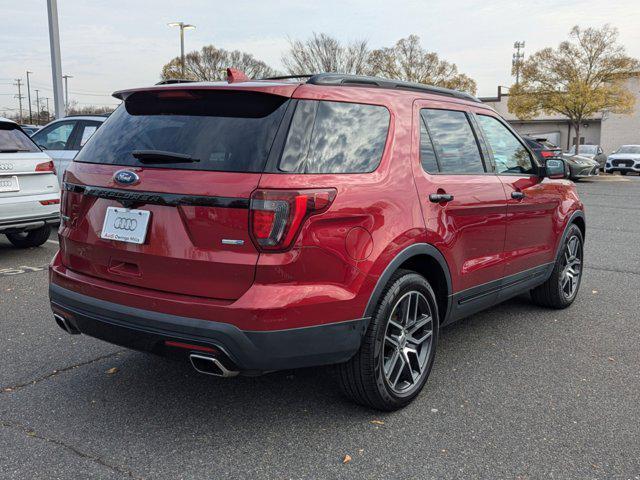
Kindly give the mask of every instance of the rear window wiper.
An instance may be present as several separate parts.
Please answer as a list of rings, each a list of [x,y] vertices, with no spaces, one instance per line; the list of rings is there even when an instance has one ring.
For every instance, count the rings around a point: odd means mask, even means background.
[[[199,162],[200,160],[189,155],[166,151],[156,150],[134,150],[131,154],[143,164],[176,163],[188,163]]]

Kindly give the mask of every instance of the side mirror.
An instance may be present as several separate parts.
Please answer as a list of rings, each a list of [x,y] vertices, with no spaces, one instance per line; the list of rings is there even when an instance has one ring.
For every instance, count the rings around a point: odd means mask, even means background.
[[[552,179],[563,179],[568,178],[567,166],[564,160],[559,158],[548,158],[545,164],[545,177]]]

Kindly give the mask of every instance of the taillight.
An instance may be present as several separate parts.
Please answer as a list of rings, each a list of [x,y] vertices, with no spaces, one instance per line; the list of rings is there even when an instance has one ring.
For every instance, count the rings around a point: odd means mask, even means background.
[[[58,204],[60,203],[60,199],[53,199],[51,200],[43,200],[38,203],[40,203],[44,206],[46,206]]]
[[[285,251],[291,247],[305,220],[311,216],[326,211],[333,201],[336,195],[336,189],[315,189],[313,190],[257,190],[252,194],[250,208],[250,234],[257,248],[264,251]]]
[[[55,168],[53,161],[50,161],[46,162],[40,163],[36,165],[35,170],[37,172],[51,172],[56,173]]]
[[[548,150],[543,150],[542,149],[541,154],[544,158],[548,158],[556,156],[555,152]]]

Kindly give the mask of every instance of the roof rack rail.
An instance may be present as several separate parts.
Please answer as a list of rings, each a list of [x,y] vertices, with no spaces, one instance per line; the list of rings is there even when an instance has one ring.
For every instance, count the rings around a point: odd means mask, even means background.
[[[480,100],[469,94],[454,90],[412,82],[402,81],[370,76],[329,73],[321,73],[310,77],[307,83],[315,85],[357,86],[419,91],[432,94],[448,96],[476,102],[480,103]]]
[[[167,79],[159,82],[154,85],[166,85],[184,83],[191,83],[198,82],[198,80],[184,79]]]
[[[279,76],[267,77],[259,79],[260,80],[282,80],[300,78],[310,78],[318,74],[299,74],[297,75],[289,75]]]

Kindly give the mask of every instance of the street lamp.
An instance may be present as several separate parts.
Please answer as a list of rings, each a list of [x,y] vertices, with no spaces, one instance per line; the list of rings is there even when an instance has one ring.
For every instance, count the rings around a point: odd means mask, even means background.
[[[180,27],[180,36],[181,58],[181,74],[184,78],[184,70],[185,66],[184,55],[184,29],[196,29],[195,25],[187,24],[183,22],[172,22],[167,24],[168,26],[175,27]]]

